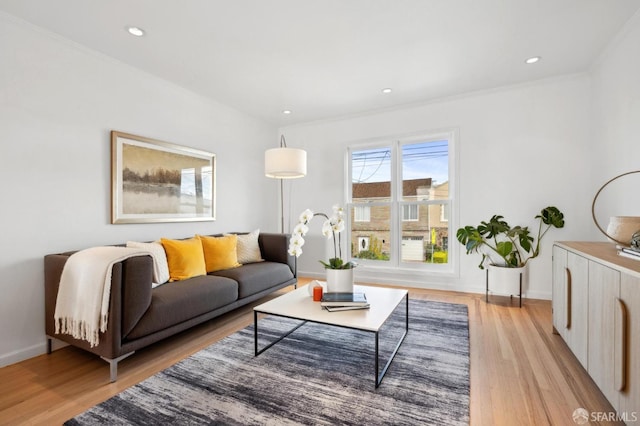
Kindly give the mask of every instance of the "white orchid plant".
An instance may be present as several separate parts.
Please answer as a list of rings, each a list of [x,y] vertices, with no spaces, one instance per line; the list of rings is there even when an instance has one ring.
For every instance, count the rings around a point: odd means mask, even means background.
[[[308,223],[316,216],[321,216],[325,218],[322,228],[322,234],[329,239],[333,238],[334,252],[334,257],[330,259],[328,263],[321,260],[320,263],[322,263],[326,269],[352,269],[357,265],[353,262],[344,262],[342,258],[340,232],[345,229],[344,214],[344,209],[338,205],[333,205],[333,213],[331,217],[323,213],[315,213],[308,208],[300,214],[299,222],[295,227],[290,238],[288,254],[298,257],[302,254],[302,247],[304,244],[304,237],[309,230]]]

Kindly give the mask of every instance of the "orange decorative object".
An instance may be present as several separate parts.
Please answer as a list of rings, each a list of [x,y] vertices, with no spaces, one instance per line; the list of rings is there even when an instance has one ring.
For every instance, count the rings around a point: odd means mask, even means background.
[[[313,301],[314,301],[318,302],[322,300],[323,290],[322,286],[318,285],[316,285],[313,289]]]

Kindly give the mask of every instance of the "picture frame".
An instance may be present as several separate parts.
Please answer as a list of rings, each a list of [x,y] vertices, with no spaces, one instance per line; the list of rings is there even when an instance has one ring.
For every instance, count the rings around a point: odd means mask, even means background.
[[[112,186],[111,193],[112,205],[111,224],[207,221],[215,221],[216,203],[216,157],[214,153],[113,130],[111,134],[111,174]]]

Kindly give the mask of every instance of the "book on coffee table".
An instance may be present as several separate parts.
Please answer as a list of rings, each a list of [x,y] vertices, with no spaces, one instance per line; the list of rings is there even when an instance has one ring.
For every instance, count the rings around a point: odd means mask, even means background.
[[[371,305],[367,304],[366,305],[350,306],[326,306],[323,308],[330,312],[334,312],[352,310],[356,310],[369,309]]]
[[[358,306],[362,307],[369,304],[364,293],[346,293],[328,292],[323,294],[321,301],[321,306],[325,307],[330,306]]]

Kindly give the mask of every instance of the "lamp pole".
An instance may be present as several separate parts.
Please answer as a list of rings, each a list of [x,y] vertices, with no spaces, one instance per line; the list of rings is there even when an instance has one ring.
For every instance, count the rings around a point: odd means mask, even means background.
[[[283,233],[285,232],[284,227],[284,179],[280,178],[280,200],[281,204],[280,213],[281,223],[280,228],[280,232]]]
[[[284,222],[284,185],[283,180],[304,177],[306,174],[306,151],[300,149],[288,148],[283,134],[281,135],[279,148],[270,149],[265,152],[265,176],[280,179],[280,232],[285,233]]]

